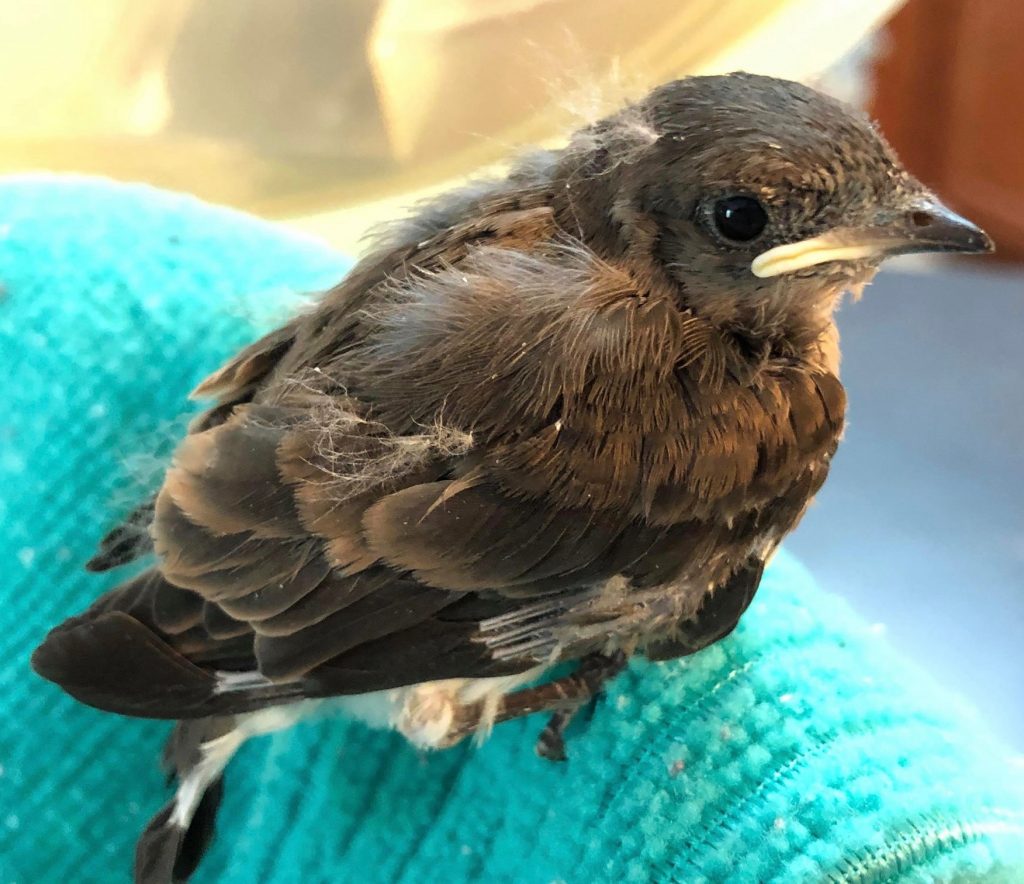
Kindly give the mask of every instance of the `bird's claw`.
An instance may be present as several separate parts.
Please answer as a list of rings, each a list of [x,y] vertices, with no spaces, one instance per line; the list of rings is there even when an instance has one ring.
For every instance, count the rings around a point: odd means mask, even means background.
[[[549,719],[539,736],[535,745],[535,750],[538,756],[553,762],[564,762],[568,758],[565,747],[564,732],[569,723],[572,719],[574,711],[563,710],[554,713]]]

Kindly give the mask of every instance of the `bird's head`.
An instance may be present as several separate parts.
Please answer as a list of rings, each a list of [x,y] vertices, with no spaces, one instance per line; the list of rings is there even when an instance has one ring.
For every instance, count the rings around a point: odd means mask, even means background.
[[[561,185],[564,223],[606,254],[650,260],[681,287],[688,305],[723,318],[812,305],[830,305],[841,291],[867,283],[886,257],[915,252],[991,252],[993,243],[981,229],[948,209],[907,171],[868,119],[833,99],[797,83],[749,74],[686,78],[660,86],[641,101],[577,134],[563,155]]]

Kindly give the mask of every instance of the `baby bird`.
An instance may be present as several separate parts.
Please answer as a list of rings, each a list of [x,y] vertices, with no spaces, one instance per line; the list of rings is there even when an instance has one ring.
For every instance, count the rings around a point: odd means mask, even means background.
[[[136,854],[137,882],[187,879],[209,842],[226,762],[247,737],[289,725],[315,705],[329,702],[376,725],[397,729],[418,747],[443,748],[506,719],[540,711],[553,713],[537,751],[564,758],[562,732],[574,712],[637,653],[658,661],[692,654],[728,635],[752,599],[766,562],[821,487],[843,430],[845,400],[833,312],[843,292],[864,287],[886,257],[911,252],[983,252],[993,248],[984,232],[947,209],[907,172],[867,119],[807,87],[762,76],[734,74],[678,80],[575,134],[564,148],[527,154],[502,179],[470,184],[424,206],[386,231],[366,258],[314,307],[242,351],[194,391],[215,401],[183,438],[158,494],[105,539],[89,567],[103,571],[155,550],[155,564],[53,630],[33,655],[35,670],[84,703],[125,715],[178,720],[166,754],[178,791],[144,831]],[[576,671],[545,680],[548,669],[569,660]]]

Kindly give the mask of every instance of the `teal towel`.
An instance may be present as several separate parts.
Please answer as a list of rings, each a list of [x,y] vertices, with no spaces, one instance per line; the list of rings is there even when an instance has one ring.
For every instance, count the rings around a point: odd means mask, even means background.
[[[196,877],[201,882],[565,882],[1024,881],[1024,786],[1020,764],[989,738],[971,713],[894,655],[843,603],[821,591],[797,561],[782,553],[771,566],[756,600],[734,636],[688,661],[635,665],[613,685],[591,719],[570,731],[568,764],[554,765],[536,758],[532,746],[542,718],[501,725],[487,743],[423,756],[392,736],[340,719],[320,720],[246,746],[230,769],[216,844]],[[126,881],[135,837],[168,794],[155,762],[167,724],[123,719],[81,707],[28,671],[27,655],[49,626],[84,607],[116,578],[89,576],[80,569],[100,536],[157,480],[159,464],[185,421],[185,393],[226,356],[295,308],[302,294],[334,283],[348,263],[321,245],[240,214],[155,190],[82,179],[26,177],[0,181],[0,402],[0,570],[5,588],[0,613],[0,681],[4,700],[0,744],[0,884]]]

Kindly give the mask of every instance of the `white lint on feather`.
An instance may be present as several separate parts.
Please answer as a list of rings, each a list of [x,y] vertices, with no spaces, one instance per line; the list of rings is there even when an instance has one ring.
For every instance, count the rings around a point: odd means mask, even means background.
[[[390,480],[406,475],[433,459],[454,457],[464,454],[472,448],[473,438],[471,434],[446,425],[439,420],[419,434],[401,436],[389,434],[382,425],[367,421],[339,407],[325,406],[315,418],[319,424],[315,450],[331,476],[328,492],[336,501],[344,501]],[[359,437],[354,443],[352,438],[357,432]],[[367,430],[373,435],[363,435]]]
[[[626,76],[615,60],[609,69],[600,71],[578,69],[573,72],[578,79],[552,84],[553,101],[561,107],[572,131],[568,140],[575,149],[591,155],[606,151],[607,164],[602,167],[578,172],[583,176],[608,174],[616,166],[633,163],[652,145],[657,142],[661,134],[650,117],[647,105],[635,99],[649,92],[640,76]],[[564,70],[566,65],[562,64],[557,67]]]
[[[323,491],[334,501],[343,502],[387,482],[408,474],[432,460],[462,456],[473,447],[473,435],[448,424],[440,416],[430,425],[422,426],[419,433],[398,435],[382,423],[365,418],[359,412],[358,403],[344,393],[332,395],[318,392],[313,384],[292,381],[312,393],[308,417],[302,427],[313,436],[312,446],[320,467],[329,475]]]

